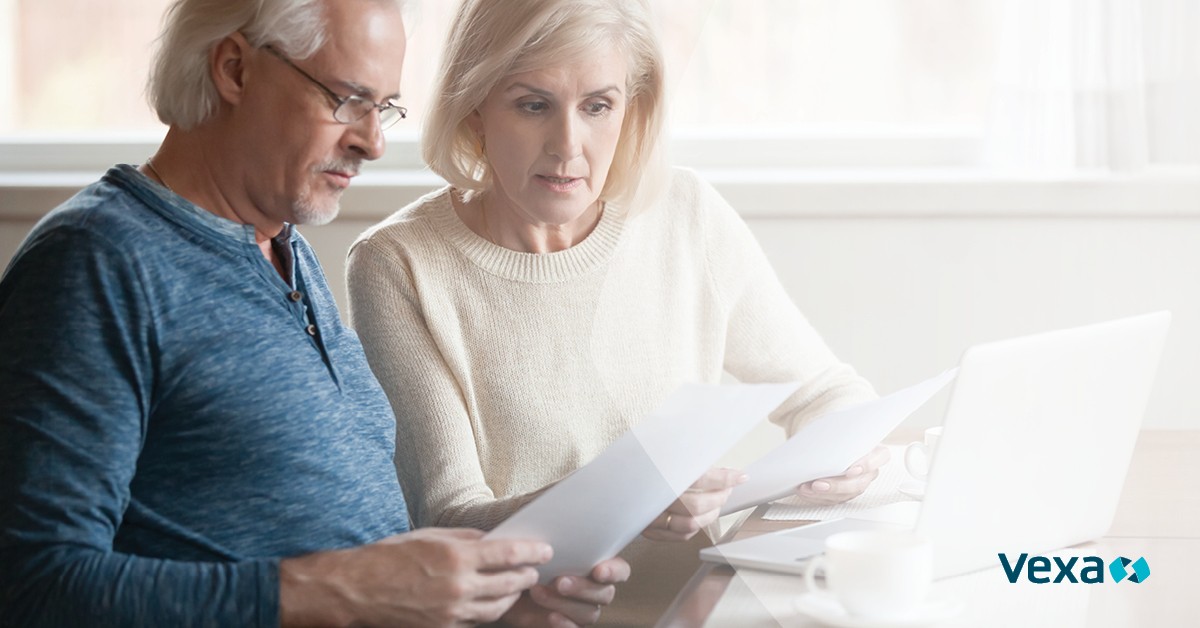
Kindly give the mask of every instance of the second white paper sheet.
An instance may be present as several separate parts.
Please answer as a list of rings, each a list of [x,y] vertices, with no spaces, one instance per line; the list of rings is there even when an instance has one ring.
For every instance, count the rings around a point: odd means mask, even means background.
[[[739,440],[798,388],[798,383],[777,384],[685,385],[676,390],[661,406],[585,466],[575,471],[518,511],[489,534],[488,538],[532,539],[546,541],[554,548],[554,559],[538,569],[543,584],[560,575],[587,575],[596,563],[616,555]]]
[[[801,483],[820,478],[840,475],[855,461],[867,453],[914,411],[926,402],[957,375],[956,368],[917,384],[872,401],[820,415],[803,427],[785,442],[745,469],[749,481],[734,489],[722,512],[728,514],[788,495]]]

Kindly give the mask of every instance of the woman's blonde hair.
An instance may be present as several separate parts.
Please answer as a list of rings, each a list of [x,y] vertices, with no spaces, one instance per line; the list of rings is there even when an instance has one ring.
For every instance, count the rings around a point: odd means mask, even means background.
[[[602,49],[615,46],[628,56],[627,109],[614,158],[600,199],[625,205],[646,199],[663,179],[661,139],[665,113],[662,53],[645,0],[464,0],[452,25],[422,136],[422,155],[431,169],[461,191],[484,192],[492,186],[492,174],[477,136],[468,125],[468,119],[504,77],[585,58]]]

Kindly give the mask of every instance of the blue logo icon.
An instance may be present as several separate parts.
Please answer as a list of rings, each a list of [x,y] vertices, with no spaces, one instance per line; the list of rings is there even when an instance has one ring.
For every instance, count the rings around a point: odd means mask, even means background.
[[[1150,569],[1147,562],[1144,557],[1140,557],[1135,562],[1125,557],[1118,557],[1109,564],[1109,570],[1115,582],[1120,582],[1127,578],[1132,582],[1137,583],[1141,583],[1150,576]],[[1132,562],[1133,575],[1128,572]]]

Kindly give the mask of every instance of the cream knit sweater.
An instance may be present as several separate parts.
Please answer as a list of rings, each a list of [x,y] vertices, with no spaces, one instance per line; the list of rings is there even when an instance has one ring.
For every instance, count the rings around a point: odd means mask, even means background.
[[[609,204],[594,231],[576,247],[550,254],[521,253],[495,246],[465,227],[453,209],[448,188],[427,195],[364,233],[351,248],[348,270],[352,324],[360,336],[372,368],[391,400],[398,422],[396,465],[415,524],[491,529],[528,501],[529,495],[587,463],[685,381],[718,382],[723,370],[746,382],[801,381],[803,387],[770,418],[792,433],[801,422],[822,412],[874,397],[870,385],[837,359],[789,299],[746,225],[718,194],[691,171],[674,168],[667,191],[655,206],[631,213]],[[695,565],[697,544],[644,543],[630,551],[672,554],[683,575]],[[635,579],[643,571],[663,558],[633,557]],[[683,584],[652,578],[663,589]]]

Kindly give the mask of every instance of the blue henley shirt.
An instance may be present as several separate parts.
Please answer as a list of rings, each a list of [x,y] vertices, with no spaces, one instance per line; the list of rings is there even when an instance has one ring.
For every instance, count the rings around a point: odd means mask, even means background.
[[[290,252],[291,286],[260,253],[252,227],[222,219],[161,188],[129,166],[119,166],[45,217],[30,233],[0,280],[0,624],[119,626],[278,626],[278,558],[372,542],[408,529],[407,512],[393,466],[395,423],[388,401],[368,367],[357,336],[342,324],[318,262],[308,243],[288,226],[278,240]]]

